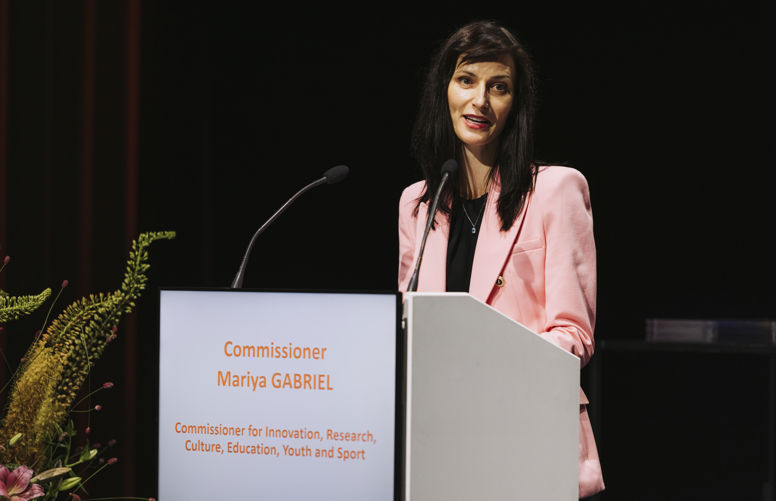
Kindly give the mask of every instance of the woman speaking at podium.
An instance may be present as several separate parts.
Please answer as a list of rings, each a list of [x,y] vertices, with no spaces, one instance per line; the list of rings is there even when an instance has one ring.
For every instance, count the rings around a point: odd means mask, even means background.
[[[412,151],[426,179],[404,189],[399,206],[399,290],[407,291],[425,228],[428,208],[441,182],[440,167],[451,157],[460,166],[442,189],[433,227],[426,242],[417,291],[465,291],[579,357],[583,367],[593,355],[596,283],[596,263],[592,216],[587,181],[573,168],[540,164],[533,159],[534,73],[530,57],[512,33],[494,22],[485,21],[465,25],[449,37],[435,54],[428,69],[412,139]],[[580,392],[580,436],[579,497],[586,497],[604,489],[601,469],[586,406],[587,398]]]

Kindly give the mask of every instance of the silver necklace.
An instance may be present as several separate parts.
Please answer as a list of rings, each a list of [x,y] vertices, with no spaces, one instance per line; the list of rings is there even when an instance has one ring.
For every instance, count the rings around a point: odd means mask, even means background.
[[[465,215],[469,221],[472,227],[472,234],[476,234],[477,230],[476,227],[477,223],[484,212],[484,209],[487,202],[483,203],[482,207],[478,216],[477,217],[477,218],[473,223],[466,209],[465,205],[462,200],[461,202],[461,206],[463,210]]]

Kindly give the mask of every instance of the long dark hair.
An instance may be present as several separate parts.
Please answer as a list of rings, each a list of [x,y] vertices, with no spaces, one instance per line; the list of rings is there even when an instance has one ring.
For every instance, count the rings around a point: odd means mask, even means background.
[[[499,151],[495,169],[500,180],[501,190],[497,205],[502,230],[509,229],[522,209],[527,195],[533,190],[536,167],[533,157],[533,129],[535,106],[535,77],[532,59],[511,31],[493,21],[477,21],[460,28],[443,43],[434,55],[426,75],[417,117],[413,128],[411,150],[413,156],[420,166],[426,181],[426,189],[418,201],[418,205],[431,200],[441,181],[441,165],[449,158],[459,158],[461,143],[454,132],[447,100],[447,89],[460,57],[466,63],[496,61],[506,56],[512,57],[517,75],[514,101],[506,124],[499,137]],[[442,190],[439,208],[446,214],[450,214],[453,196],[458,187],[458,179],[452,179]]]

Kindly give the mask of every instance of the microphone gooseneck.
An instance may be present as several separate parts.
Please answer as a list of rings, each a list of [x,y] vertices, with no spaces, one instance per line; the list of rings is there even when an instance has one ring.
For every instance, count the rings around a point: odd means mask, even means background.
[[[458,162],[454,159],[448,159],[443,164],[441,169],[442,175],[440,183],[427,214],[427,220],[418,256],[412,277],[408,286],[407,292],[413,292],[417,291],[419,272],[426,242],[436,211],[441,192],[449,176],[455,173],[458,167]]]
[[[239,269],[230,286],[232,289],[241,288],[243,283],[248,260],[253,247],[258,236],[273,222],[297,199],[303,194],[313,188],[323,184],[333,184],[341,181],[349,174],[349,168],[344,165],[339,165],[329,169],[318,179],[310,183],[301,189],[295,194],[282,206],[256,231],[251,240],[242,259]]]

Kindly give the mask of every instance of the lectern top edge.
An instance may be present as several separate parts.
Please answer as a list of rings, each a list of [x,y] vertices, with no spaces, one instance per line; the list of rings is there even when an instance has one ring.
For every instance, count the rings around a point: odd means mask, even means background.
[[[226,286],[220,287],[197,287],[175,286],[159,286],[158,291],[165,291],[220,292],[218,291],[233,292],[250,292],[254,293],[258,292],[279,293],[316,293],[339,294],[376,294],[401,296],[401,292],[397,290],[369,289],[324,289],[302,288],[241,288],[237,289]]]
[[[460,298],[467,297],[482,307],[494,312],[497,316],[521,328],[524,332],[532,334],[551,346],[564,356],[568,356],[579,362],[580,358],[572,353],[558,346],[548,339],[498,310],[489,305],[484,303],[468,293],[462,292],[414,292],[405,294],[405,298],[411,300],[414,298],[424,299],[422,298],[442,298],[446,297],[453,298]]]

